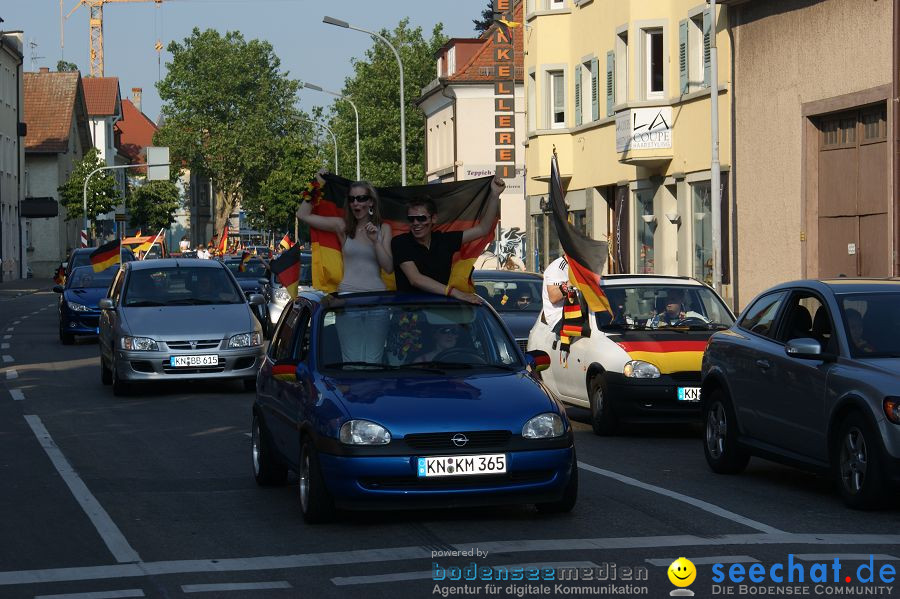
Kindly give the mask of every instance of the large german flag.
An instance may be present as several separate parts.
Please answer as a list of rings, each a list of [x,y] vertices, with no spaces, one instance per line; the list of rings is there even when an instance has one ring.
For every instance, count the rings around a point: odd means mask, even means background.
[[[566,256],[568,264],[570,282],[581,291],[590,310],[596,312],[612,312],[607,298],[601,287],[601,276],[608,257],[608,244],[604,241],[598,241],[588,237],[576,229],[568,221],[556,156],[551,159],[551,172],[549,196],[551,209],[551,218],[556,229],[560,244]]]
[[[220,238],[216,249],[217,255],[221,256],[225,255],[227,247],[229,234],[229,225],[227,222],[224,226],[222,234]]]
[[[245,272],[247,263],[251,260],[251,253],[247,251],[242,251],[240,263],[238,269],[239,272]]]
[[[627,352],[632,359],[645,361],[654,364],[662,374],[689,371],[700,371],[702,359],[708,339],[699,340],[695,339],[672,340],[655,338],[651,331],[644,334],[629,334],[629,339],[619,342],[618,345]]]
[[[492,176],[449,183],[413,186],[376,188],[380,201],[380,213],[385,222],[390,225],[394,236],[410,231],[406,216],[406,202],[426,196],[434,201],[438,209],[436,231],[466,230],[474,226],[485,209],[490,193]],[[337,234],[311,229],[313,286],[325,292],[335,292],[343,276],[343,267],[340,243]],[[453,287],[470,293],[474,291],[471,275],[475,261],[495,235],[496,221],[487,235],[467,243],[453,256],[449,285]],[[349,188],[351,181],[334,175],[326,174],[322,200],[314,205],[313,214],[343,217]],[[389,290],[396,288],[393,275],[381,274]]]
[[[270,269],[280,283],[288,292],[292,299],[296,299],[298,292],[300,273],[300,265],[301,251],[299,245],[295,245],[270,262]]]
[[[286,233],[283,237],[279,243],[279,246],[285,250],[290,248],[293,244],[290,239],[290,235]]]
[[[120,263],[120,240],[116,239],[99,247],[90,254],[90,262],[93,268],[94,272],[101,272],[115,264]]]

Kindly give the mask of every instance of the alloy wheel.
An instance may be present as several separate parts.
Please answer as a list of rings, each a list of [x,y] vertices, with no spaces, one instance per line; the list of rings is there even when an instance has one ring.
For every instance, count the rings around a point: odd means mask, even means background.
[[[721,402],[716,402],[708,411],[708,415],[706,425],[706,440],[708,451],[713,458],[718,459],[722,457],[725,451],[725,446],[727,430],[727,421],[724,407]]]
[[[858,427],[852,426],[847,431],[841,445],[840,460],[840,466],[842,482],[847,491],[855,495],[861,492],[866,480],[868,451],[863,433]]]

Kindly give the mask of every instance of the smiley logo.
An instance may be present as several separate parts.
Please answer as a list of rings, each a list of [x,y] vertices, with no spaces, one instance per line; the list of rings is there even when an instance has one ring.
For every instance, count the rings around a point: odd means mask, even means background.
[[[695,580],[697,571],[693,563],[689,560],[683,557],[679,557],[678,559],[672,562],[667,571],[670,582],[677,587],[689,587]]]

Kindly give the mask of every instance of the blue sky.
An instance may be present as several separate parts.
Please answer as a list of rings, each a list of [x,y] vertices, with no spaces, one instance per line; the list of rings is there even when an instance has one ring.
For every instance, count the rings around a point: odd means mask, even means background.
[[[112,3],[104,5],[104,34],[105,76],[119,76],[123,97],[130,97],[132,87],[143,87],[143,111],[156,121],[161,104],[155,88],[158,75],[165,76],[165,64],[168,54],[163,50],[159,69],[154,43],[160,38],[166,46],[170,40],[183,40],[194,27],[241,31],[245,37],[269,40],[291,77],[338,91],[352,71],[350,59],[361,56],[374,43],[367,34],[322,24],[322,17],[326,14],[370,30],[394,27],[405,15],[427,35],[436,23],[443,22],[445,34],[451,37],[474,37],[473,21],[487,4],[486,0],[336,0],[325,2],[310,0],[165,0],[160,6],[153,3]],[[0,4],[1,29],[25,31],[25,70],[32,70],[30,41],[36,42],[34,70],[44,65],[54,69],[60,56],[59,0],[3,0]],[[89,72],[88,45],[88,9],[82,5],[65,23],[64,58],[79,65],[83,75]],[[332,97],[310,90],[302,90],[300,104],[306,111],[316,105],[329,105]],[[62,0],[66,14],[77,4],[77,0]]]

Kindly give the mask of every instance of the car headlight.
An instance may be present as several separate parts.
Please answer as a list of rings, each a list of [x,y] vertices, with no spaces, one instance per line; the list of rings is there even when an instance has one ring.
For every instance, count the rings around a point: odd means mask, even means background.
[[[67,301],[67,305],[70,310],[77,312],[86,312],[92,310],[89,307],[79,303]]]
[[[625,364],[623,371],[623,376],[630,378],[657,378],[661,375],[659,370],[654,364],[639,360],[634,360]]]
[[[149,338],[124,336],[121,341],[122,349],[130,351],[158,351],[158,346],[155,340]]]
[[[900,424],[900,397],[888,397],[884,399],[883,406],[884,411],[888,419],[895,424]]]
[[[391,435],[387,429],[375,423],[364,420],[350,420],[342,425],[340,432],[340,442],[352,445],[383,445],[388,444],[391,440]]]
[[[245,333],[234,335],[229,339],[228,348],[232,348],[253,347],[261,345],[261,335],[257,332],[250,333]]]
[[[286,289],[281,287],[275,289],[274,296],[275,300],[279,301],[283,301],[285,302],[291,300],[290,295]]]
[[[527,421],[522,430],[522,438],[533,439],[552,438],[562,436],[564,432],[564,427],[562,419],[558,414],[552,413],[545,413],[534,417]]]

